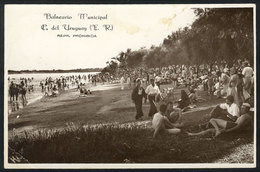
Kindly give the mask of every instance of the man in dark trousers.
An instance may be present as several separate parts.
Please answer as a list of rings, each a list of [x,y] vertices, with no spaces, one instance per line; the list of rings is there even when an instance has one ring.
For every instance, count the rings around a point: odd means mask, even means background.
[[[155,84],[154,79],[150,79],[150,83],[152,83],[148,86],[147,87],[145,91],[145,92],[148,96],[148,97],[150,104],[150,108],[148,116],[151,117],[153,117],[154,114],[157,113],[157,109],[154,102],[155,102],[155,98],[157,94],[158,95],[160,92],[159,87]]]
[[[146,96],[144,88],[141,85],[141,79],[138,78],[136,81],[136,87],[133,89],[132,94],[132,99],[135,104],[136,110],[136,118],[135,116],[136,120],[137,120],[143,116],[142,106],[142,102],[143,98],[144,97]]]

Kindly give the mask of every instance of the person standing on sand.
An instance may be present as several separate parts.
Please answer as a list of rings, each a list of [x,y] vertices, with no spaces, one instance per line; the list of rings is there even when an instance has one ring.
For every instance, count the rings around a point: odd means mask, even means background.
[[[228,90],[229,82],[230,78],[228,74],[228,68],[225,68],[222,74],[221,75],[221,83],[223,84],[223,88],[222,95],[225,95],[226,97]]]
[[[128,89],[131,89],[131,80],[130,75],[128,75],[127,80]]]
[[[244,67],[242,71],[242,75],[244,76],[244,87],[246,91],[250,94],[251,94],[251,92],[252,82],[251,82],[253,75],[253,70],[249,65],[247,61],[246,60],[243,64]]]
[[[145,92],[148,96],[148,97],[150,104],[150,108],[148,116],[151,117],[157,112],[157,109],[154,102],[155,102],[155,98],[157,94],[158,95],[160,92],[159,87],[154,83],[154,79],[151,79],[150,82],[151,84],[146,88]]]
[[[133,89],[131,98],[135,105],[136,109],[136,115],[135,119],[137,120],[143,116],[142,105],[142,100],[144,96],[145,98],[146,93],[145,95],[145,91],[144,89],[141,85],[141,79],[138,78],[136,81],[136,87]]]
[[[10,103],[11,101],[12,103],[12,99],[14,102],[14,98],[15,94],[14,91],[15,85],[12,80],[11,83],[9,87]]]
[[[229,83],[228,91],[227,94],[228,96],[231,95],[234,97],[234,103],[236,103],[239,107],[239,102],[237,90],[238,78],[239,80],[236,69],[235,68],[231,68],[230,71],[231,75]]]
[[[158,74],[155,78],[155,82],[159,89],[160,89],[160,84],[161,78]]]
[[[123,74],[120,80],[121,90],[124,90],[124,84],[125,80]]]

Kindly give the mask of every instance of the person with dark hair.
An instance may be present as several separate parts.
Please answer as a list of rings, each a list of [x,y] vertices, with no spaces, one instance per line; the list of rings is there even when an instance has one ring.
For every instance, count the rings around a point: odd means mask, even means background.
[[[178,74],[177,76],[176,70],[175,70],[172,75],[173,87],[176,88],[177,86]]]
[[[178,106],[177,107],[181,109],[183,109],[188,106],[190,105],[190,101],[189,97],[185,91],[183,90],[181,90],[181,98],[178,102]]]
[[[15,91],[15,85],[12,80],[11,83],[9,87],[9,90],[10,102],[13,101],[14,101]]]
[[[208,77],[207,75],[208,79],[207,83],[208,85],[208,94],[211,96],[213,96],[213,92],[214,88],[213,89],[214,85],[214,80],[213,82],[214,76],[213,77],[212,72],[208,72]]]
[[[27,100],[26,95],[27,90],[24,84],[22,82],[19,86],[19,92],[22,96],[21,95],[23,107],[24,106],[27,104]]]
[[[210,118],[214,118],[221,119],[229,121],[234,121],[240,116],[239,113],[239,107],[234,102],[234,97],[232,95],[228,95],[226,99],[226,103],[223,103],[215,107],[210,113]]]
[[[150,82],[151,84],[148,86],[147,87],[145,91],[145,92],[148,96],[149,101],[150,105],[150,108],[148,116],[151,117],[157,112],[157,109],[155,105],[155,100],[156,94],[157,96],[160,92],[159,87],[154,83],[154,79],[151,79]]]
[[[160,107],[160,109],[158,113],[154,114],[152,122],[152,126],[154,130],[153,137],[156,138],[160,133],[165,132],[169,133],[170,134],[178,134],[182,131],[179,129],[174,127],[176,127],[176,126],[170,122],[168,118],[165,115],[165,114],[167,107],[165,104],[161,104]]]
[[[135,119],[137,120],[143,116],[142,105],[142,101],[146,94],[145,95],[145,91],[144,89],[141,85],[141,79],[138,78],[136,81],[136,87],[133,89],[131,97],[133,102],[134,102],[136,109],[136,115]]]

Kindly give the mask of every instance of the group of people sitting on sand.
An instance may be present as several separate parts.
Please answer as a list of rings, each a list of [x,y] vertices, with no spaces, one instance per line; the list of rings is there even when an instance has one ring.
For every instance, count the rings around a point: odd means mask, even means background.
[[[181,109],[183,112],[189,109],[196,107],[197,106],[193,104],[203,98],[199,98],[195,92],[196,91],[190,91],[189,95],[184,91],[186,90],[181,90],[181,97],[178,101],[174,101],[174,92],[174,88],[169,88],[160,90],[159,86],[156,84],[154,79],[151,79],[150,82],[151,84],[144,88],[142,84],[142,81],[139,77],[136,81],[136,87],[133,89],[131,98],[134,103],[136,107],[136,118],[137,120],[141,118],[143,116],[142,107],[143,98],[145,99],[145,103],[148,98],[150,104],[150,108],[148,116],[151,117],[157,112],[157,107],[159,103],[163,101],[167,103],[167,102],[171,101],[174,102],[176,107]]]
[[[198,96],[197,91],[200,90],[201,92],[205,91],[210,97],[211,100],[214,95],[218,98],[226,98],[226,103],[218,105],[209,115],[210,119],[206,125],[205,131],[197,133],[187,133],[190,135],[199,135],[212,132],[217,136],[223,132],[227,132],[239,129],[243,126],[248,124],[251,119],[248,114],[250,108],[254,104],[249,100],[253,100],[254,90],[254,71],[247,60],[239,60],[230,65],[224,62],[220,64],[206,65],[201,65],[196,67],[192,66],[189,67],[184,65],[159,68],[153,69],[154,75],[147,75],[145,85],[142,78],[143,69],[136,73],[142,77],[135,79],[135,87],[132,92],[132,99],[136,108],[136,117],[137,121],[143,117],[142,106],[143,99],[148,99],[150,104],[148,116],[153,118],[154,133],[154,137],[156,137],[160,130],[167,131],[171,133],[179,133],[181,124],[180,120],[176,120],[171,121],[171,115],[175,119],[177,118],[175,114],[184,112],[197,106],[194,103],[207,100]],[[187,94],[185,90],[181,90],[181,96],[179,100],[170,102],[175,103],[173,110],[173,114],[166,113],[166,109],[169,109],[167,101],[160,105],[164,97],[159,79],[164,71],[166,76],[170,76],[175,90],[176,86],[176,81],[179,82],[178,77],[186,78],[187,83],[183,85],[188,89],[189,93]],[[177,76],[173,75],[177,72]],[[231,130],[230,128],[235,128]]]
[[[78,88],[78,89],[80,92],[80,96],[82,96],[91,95],[92,93],[89,88],[88,90],[85,86],[85,84],[80,84]]]
[[[253,115],[249,113],[251,105],[248,103],[243,103],[240,109],[234,102],[234,97],[231,95],[226,98],[226,102],[218,105],[210,112],[209,117],[209,121],[203,126],[204,130],[196,133],[184,132],[190,136],[201,135],[212,134],[215,138],[222,133],[227,133],[233,131],[253,129]],[[182,111],[178,108],[173,108],[173,104],[170,102],[167,104],[161,104],[158,112],[154,114],[152,122],[152,126],[154,130],[153,138],[156,138],[160,133],[165,132],[172,134],[178,134],[182,132],[182,128],[183,124],[182,119]],[[202,127],[202,125],[199,126]]]
[[[160,89],[156,84],[152,78],[151,83],[145,90],[142,86],[142,82],[141,79],[136,79],[136,86],[132,92],[132,99],[135,105],[136,109],[136,120],[140,119],[143,115],[142,106],[143,98],[148,98],[150,104],[150,108],[148,116],[153,118],[152,120],[152,124],[154,131],[154,137],[157,137],[159,133],[163,132],[167,132],[171,134],[177,134],[181,132],[183,124],[182,119],[182,112],[186,111],[187,108],[191,108],[192,101],[194,102],[199,100],[196,98],[194,98],[194,91],[190,91],[189,95],[183,90],[181,90],[181,99],[175,102],[170,101],[157,104],[157,97],[161,94]],[[210,133],[216,137],[222,133],[227,132],[243,129],[246,127],[252,127],[253,123],[253,116],[249,114],[251,106],[248,102],[243,102],[241,105],[236,103],[234,96],[230,94],[225,99],[226,102],[218,105],[212,110],[208,116],[209,120],[205,125],[204,123],[204,128],[200,125],[204,130],[197,133],[186,132],[189,136],[196,135],[202,135]]]

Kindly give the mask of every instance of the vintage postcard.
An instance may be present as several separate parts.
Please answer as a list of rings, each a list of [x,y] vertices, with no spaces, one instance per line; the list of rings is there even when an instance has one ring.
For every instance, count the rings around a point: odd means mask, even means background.
[[[94,169],[197,168],[256,168],[256,21],[254,4],[138,4],[119,4],[115,5],[103,4],[60,5],[48,4],[4,4],[4,58],[5,80],[4,115],[4,168],[9,169]]]

